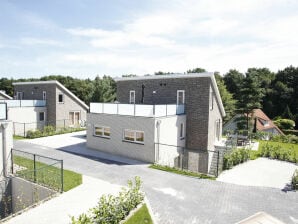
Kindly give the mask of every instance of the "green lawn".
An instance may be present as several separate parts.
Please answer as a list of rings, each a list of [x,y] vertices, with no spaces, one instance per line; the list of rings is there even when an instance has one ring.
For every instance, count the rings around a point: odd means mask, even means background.
[[[22,136],[14,135],[13,138],[15,140],[21,140],[28,139]]]
[[[40,162],[36,162],[36,175],[35,179],[36,183],[50,187],[50,188],[58,190],[61,189],[61,170],[58,163],[56,164],[49,165]],[[25,158],[20,156],[13,156],[14,163],[22,167],[27,168],[23,170],[17,171],[17,175],[34,182],[34,164],[32,159]],[[63,170],[63,179],[64,191],[67,191],[81,184],[82,182],[82,175],[68,170]]]
[[[208,179],[215,180],[215,177],[212,177],[205,174],[198,173],[185,170],[183,170],[171,167],[159,165],[157,164],[153,164],[148,167],[151,168],[156,169],[168,172],[170,172],[182,175],[190,176],[204,179]]]
[[[260,150],[262,146],[266,145],[267,144],[271,146],[275,146],[273,147],[279,146],[286,149],[291,149],[295,150],[298,155],[298,144],[285,143],[277,142],[269,141],[265,141],[259,140],[259,147],[258,149]]]
[[[127,220],[124,224],[152,224],[153,222],[150,215],[147,207],[145,203],[134,215]]]

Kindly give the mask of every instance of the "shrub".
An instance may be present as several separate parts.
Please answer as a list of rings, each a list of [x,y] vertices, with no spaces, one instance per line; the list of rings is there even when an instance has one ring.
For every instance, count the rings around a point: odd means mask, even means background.
[[[293,175],[292,179],[292,183],[293,189],[298,190],[298,169],[296,169]]]
[[[272,137],[271,140],[273,141],[287,143],[298,144],[298,136],[292,135],[276,135]]]
[[[127,216],[132,209],[136,208],[138,204],[142,202],[144,198],[144,194],[140,190],[141,185],[141,181],[139,177],[135,177],[135,185],[132,181],[128,181],[128,188],[123,188],[119,195],[117,196],[108,195],[108,196],[103,195],[100,199],[96,207],[90,209],[89,212],[81,214],[77,219],[71,217],[72,224],[88,224],[92,223],[105,224],[117,224]]]
[[[28,133],[27,134],[26,137],[29,138],[37,138],[42,136],[42,132],[39,130],[34,131],[30,130],[26,132]]]
[[[283,130],[283,133],[287,135],[293,135],[298,136],[298,130]]]
[[[223,168],[224,170],[232,168],[234,166],[244,162],[248,160],[250,155],[249,150],[244,148],[239,148],[241,149],[234,149],[230,152],[224,155],[224,163]]]
[[[259,151],[259,155],[263,157],[267,157],[272,159],[276,159],[284,161],[292,162],[294,163],[298,162],[298,156],[296,152],[293,148],[284,148],[279,145],[276,146],[266,143],[264,146],[263,145]]]
[[[44,126],[43,131],[44,135],[46,136],[55,134],[55,130],[56,131],[54,126],[50,125],[46,126]]]
[[[295,125],[295,122],[293,120],[287,119],[278,119],[274,121],[273,121],[275,125],[276,125],[281,129],[294,129]]]

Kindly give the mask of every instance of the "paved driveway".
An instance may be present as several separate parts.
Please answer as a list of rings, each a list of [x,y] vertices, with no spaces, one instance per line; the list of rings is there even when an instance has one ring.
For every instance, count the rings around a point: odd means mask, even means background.
[[[178,175],[147,168],[147,164],[140,164],[130,165],[119,162],[114,162],[106,159],[98,159],[95,155],[104,155],[92,150],[87,149],[83,140],[80,144],[70,140],[72,135],[64,135],[42,139],[46,143],[42,146],[22,141],[15,141],[15,148],[65,160],[64,161],[65,168],[93,177],[107,181],[114,184],[125,185],[128,179],[132,179],[135,176],[140,176],[143,181],[143,188],[146,193],[151,205],[156,218],[161,224],[174,223],[172,224],[210,223],[234,223],[254,214],[259,211],[263,211],[287,223],[298,223],[298,193],[294,192],[284,192],[278,189],[262,187],[249,187],[215,181],[203,180]],[[57,149],[50,148],[51,144],[56,144],[61,141],[62,142],[70,141],[70,145]],[[83,134],[76,133],[74,138],[83,139]],[[88,156],[81,156],[76,153],[81,152],[82,153],[87,152]],[[33,142],[41,144],[39,138]]]
[[[285,189],[289,188],[294,171],[298,168],[298,166],[292,163],[281,161],[264,158],[257,158],[259,159],[249,161],[242,164],[238,165],[231,169],[225,171],[221,173],[217,180],[223,182],[239,184],[247,186],[262,186],[273,187],[281,189]]]

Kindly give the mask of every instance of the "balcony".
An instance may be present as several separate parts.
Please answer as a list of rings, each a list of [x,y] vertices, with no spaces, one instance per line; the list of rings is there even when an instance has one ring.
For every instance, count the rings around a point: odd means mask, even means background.
[[[46,101],[44,100],[0,100],[0,103],[6,103],[8,108],[15,107],[45,107],[46,105]]]
[[[184,105],[169,104],[161,105],[155,105],[133,104],[128,104],[108,103],[90,103],[90,113],[101,113],[106,114],[125,115],[132,116],[153,117],[160,117],[176,115],[184,114]]]

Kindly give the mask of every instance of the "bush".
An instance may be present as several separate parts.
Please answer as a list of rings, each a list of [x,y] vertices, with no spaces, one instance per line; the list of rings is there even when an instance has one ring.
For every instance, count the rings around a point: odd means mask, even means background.
[[[56,131],[54,126],[48,125],[49,126],[44,126],[43,131],[43,132],[45,136],[54,135]]]
[[[293,189],[298,190],[298,169],[296,169],[293,175],[292,179],[292,183]]]
[[[283,130],[283,133],[287,135],[293,135],[298,136],[298,130]]]
[[[230,152],[224,155],[224,161],[223,168],[224,170],[232,168],[234,166],[244,162],[248,160],[250,155],[249,150],[244,148],[239,148],[241,149],[234,149]]]
[[[275,125],[276,125],[281,129],[290,129],[288,130],[294,129],[295,125],[295,122],[293,120],[287,119],[278,119],[274,121],[273,121]]]
[[[292,162],[294,163],[298,162],[298,155],[294,149],[288,148],[282,148],[280,145],[274,146],[267,143],[268,144],[263,145],[259,151],[259,155],[263,157],[271,158],[272,159],[276,159],[284,161]]]
[[[27,130],[27,134],[26,137],[28,138],[32,138],[30,139],[34,138],[37,138],[42,137],[42,132],[39,130],[33,131],[29,130],[28,132]]]
[[[271,140],[274,141],[278,142],[287,143],[298,144],[298,136],[292,135],[276,135],[272,137]]]
[[[144,194],[140,190],[141,185],[141,181],[139,177],[135,177],[135,185],[132,181],[128,181],[128,188],[123,188],[119,195],[117,196],[108,195],[108,196],[103,195],[100,199],[97,206],[89,210],[89,212],[81,214],[76,220],[75,217],[71,217],[72,224],[88,224],[92,223],[105,224],[118,224],[122,219],[123,221],[130,211],[137,207],[137,205],[141,203],[144,198]]]

